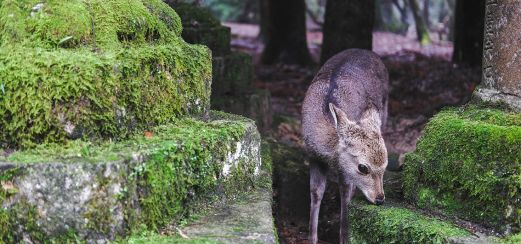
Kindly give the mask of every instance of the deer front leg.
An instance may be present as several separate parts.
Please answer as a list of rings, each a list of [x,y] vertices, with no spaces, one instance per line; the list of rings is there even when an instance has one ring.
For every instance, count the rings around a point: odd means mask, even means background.
[[[309,244],[316,244],[318,240],[317,232],[319,213],[321,202],[323,197],[327,182],[327,169],[318,163],[316,162],[310,162],[310,191],[311,201],[310,212],[309,235]]]
[[[348,215],[347,217],[348,209],[349,205],[354,194],[355,188],[356,187],[352,184],[347,184],[343,183],[340,179],[339,184],[339,188],[341,201],[340,230],[339,243],[344,244],[348,242]]]

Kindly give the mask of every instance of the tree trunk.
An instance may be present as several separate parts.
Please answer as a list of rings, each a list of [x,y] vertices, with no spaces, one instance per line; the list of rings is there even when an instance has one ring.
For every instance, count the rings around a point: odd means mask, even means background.
[[[454,34],[454,43],[453,62],[461,64],[467,64],[471,66],[480,66],[481,62],[483,46],[483,38],[485,9],[485,0],[457,0],[456,4]]]
[[[353,48],[358,48],[372,50],[372,33],[375,16],[375,5],[373,0],[328,0],[326,4],[325,21],[323,31],[323,42],[321,54],[321,64],[325,63],[328,59],[337,53],[346,49]]]
[[[417,34],[418,41],[419,41],[421,45],[426,45],[431,43],[431,41],[429,35],[427,26],[421,14],[420,8],[419,7],[418,0],[409,0],[411,8],[412,11],[414,16]]]
[[[304,0],[262,0],[261,5],[262,9],[261,20],[262,27],[261,27],[263,38],[265,41],[265,48],[262,55],[261,61],[265,64],[271,64],[279,62],[289,64],[293,64],[306,65],[311,63],[311,59],[308,51],[306,33],[306,12]]]
[[[423,3],[423,18],[425,21],[427,27],[429,27],[431,26],[430,23],[429,4],[430,0],[424,0]]]

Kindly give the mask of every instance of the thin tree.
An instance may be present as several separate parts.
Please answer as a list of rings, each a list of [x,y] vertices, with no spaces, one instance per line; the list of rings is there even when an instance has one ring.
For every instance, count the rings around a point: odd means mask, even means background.
[[[262,54],[261,61],[266,64],[280,63],[306,65],[312,63],[307,45],[306,30],[306,10],[304,0],[261,0],[261,29],[262,37],[265,43],[265,48]]]
[[[409,0],[410,5],[412,10],[415,21],[416,28],[418,41],[419,41],[421,45],[426,45],[431,43],[431,41],[429,35],[428,28],[423,17],[417,0]]]

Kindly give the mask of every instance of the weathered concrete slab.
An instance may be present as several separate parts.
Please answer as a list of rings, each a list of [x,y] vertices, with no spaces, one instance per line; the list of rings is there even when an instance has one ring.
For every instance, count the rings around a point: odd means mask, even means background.
[[[142,225],[153,230],[170,223],[190,209],[190,201],[208,194],[232,194],[251,187],[259,173],[261,164],[260,147],[260,136],[251,120],[219,113],[211,121],[205,122],[192,119],[182,119],[172,125],[156,127],[142,136],[135,136],[131,140],[115,143],[108,142],[97,145],[86,142],[77,141],[64,145],[43,146],[32,150],[17,152],[0,159],[0,226],[0,239],[6,242],[64,240],[77,238],[92,242],[104,242],[129,233]]]
[[[203,238],[225,243],[277,243],[273,217],[272,212],[272,194],[271,190],[265,189],[257,189],[252,192],[246,194],[233,202],[229,202],[212,210],[204,216],[195,222],[190,224],[181,230],[190,238]]]

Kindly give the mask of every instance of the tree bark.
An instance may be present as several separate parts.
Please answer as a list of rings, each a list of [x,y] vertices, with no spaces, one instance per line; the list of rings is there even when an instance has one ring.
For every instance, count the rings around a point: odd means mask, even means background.
[[[419,5],[417,0],[409,0],[411,8],[412,11],[414,16],[417,34],[418,41],[419,41],[421,45],[426,45],[431,43],[431,41],[429,35],[428,28],[422,15],[420,10]]]
[[[265,64],[271,64],[279,62],[289,64],[307,65],[311,63],[309,52],[307,45],[306,30],[306,12],[304,0],[262,0],[261,7],[262,7],[261,24],[265,26],[260,28],[265,42],[265,48],[262,54],[261,61]]]
[[[424,0],[423,3],[423,18],[425,21],[427,27],[431,27],[430,22],[429,5],[430,1],[428,0]]]
[[[353,48],[358,48],[372,50],[372,34],[375,16],[375,4],[373,0],[328,0],[326,4],[325,21],[323,31],[323,42],[321,54],[321,64],[325,63],[328,59],[337,53],[346,49]]]
[[[453,62],[461,64],[467,64],[471,66],[481,66],[482,53],[483,49],[483,41],[485,10],[485,0],[457,0],[456,4],[454,34],[454,43]]]

